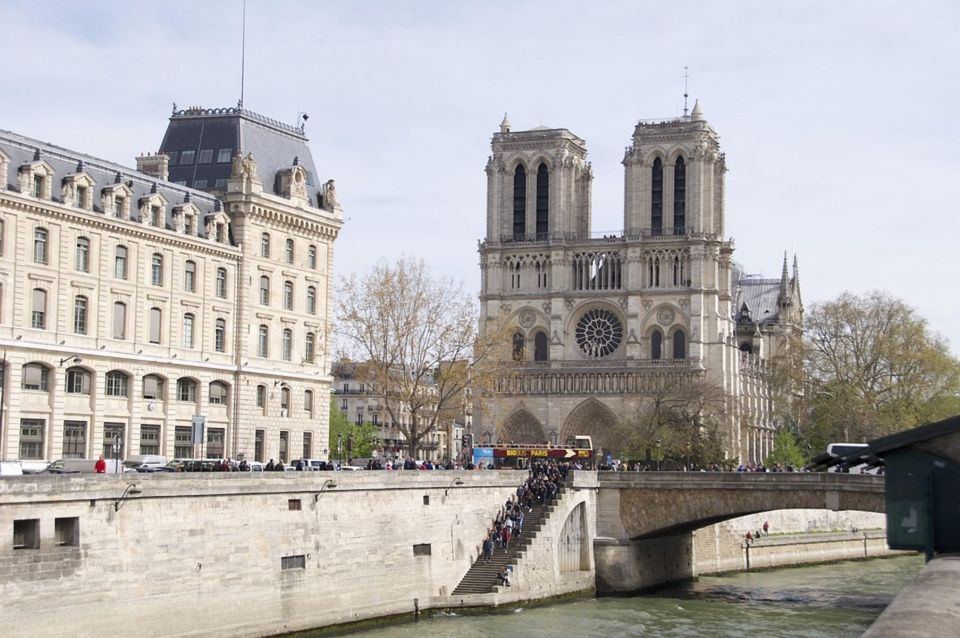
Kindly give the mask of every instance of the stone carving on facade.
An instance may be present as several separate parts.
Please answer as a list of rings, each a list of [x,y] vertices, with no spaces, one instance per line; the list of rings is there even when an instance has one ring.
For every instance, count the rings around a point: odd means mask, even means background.
[[[640,164],[643,162],[644,155],[641,149],[635,144],[625,148],[625,153],[622,162],[623,165]]]
[[[627,310],[629,305],[629,298],[626,296],[622,296],[619,300],[619,304],[620,306],[623,310]]]
[[[501,307],[501,312],[504,314],[508,314],[511,312],[512,308],[511,304],[503,304]]]
[[[323,209],[329,212],[333,212],[338,207],[338,203],[336,194],[335,183],[333,179],[329,179],[323,186],[321,196]]]
[[[573,307],[574,303],[574,299],[567,297],[564,301],[565,305],[568,309]]]
[[[562,342],[559,335],[557,330],[553,331],[552,339],[551,341],[552,345],[562,345]]]
[[[673,309],[669,307],[663,307],[657,311],[657,320],[661,325],[666,326],[672,325],[676,317],[676,315]]]
[[[543,312],[549,316],[551,312],[552,306],[550,302],[544,302],[542,305]]]
[[[689,300],[687,299],[680,299],[678,302],[679,307],[683,310],[685,311],[688,309],[689,305]]]
[[[646,299],[642,301],[642,306],[644,310],[648,310],[652,309],[653,301],[649,299]]]
[[[528,308],[524,308],[520,313],[519,318],[519,322],[521,326],[527,329],[531,328],[536,321],[536,314],[534,310]]]

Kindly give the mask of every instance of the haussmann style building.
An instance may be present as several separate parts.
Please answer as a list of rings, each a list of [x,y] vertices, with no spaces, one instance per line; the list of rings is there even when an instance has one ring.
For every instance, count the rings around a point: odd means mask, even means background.
[[[724,396],[723,445],[728,458],[761,463],[771,450],[777,419],[770,382],[771,364],[801,331],[802,306],[795,260],[791,274],[785,258],[780,278],[764,279],[744,275],[733,261],[734,243],[725,237],[724,179],[727,168],[717,135],[696,104],[689,116],[637,123],[625,155],[625,200],[622,232],[594,238],[591,233],[591,169],[584,140],[565,129],[512,130],[506,117],[492,140],[492,153],[487,164],[487,234],[480,246],[482,323],[487,326],[511,325],[513,372],[501,380],[483,425],[505,441],[562,442],[572,434],[592,434],[596,447],[615,450],[614,427],[663,389],[695,379],[719,389]]]
[[[0,130],[0,410],[0,459],[123,458],[133,454],[261,460],[327,457],[330,384],[328,352],[334,241],[343,222],[332,179],[321,183],[302,127],[286,125],[241,108],[176,110],[157,153],[137,157],[137,170]],[[194,424],[203,424],[203,435],[194,442]]]

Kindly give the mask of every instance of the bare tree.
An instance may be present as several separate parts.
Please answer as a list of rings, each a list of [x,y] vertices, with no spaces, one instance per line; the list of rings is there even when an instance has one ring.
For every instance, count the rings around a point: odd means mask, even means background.
[[[383,408],[405,438],[410,456],[415,457],[423,439],[441,427],[447,428],[467,407],[469,389],[483,388],[494,376],[493,340],[478,335],[478,308],[474,298],[463,293],[461,285],[445,278],[435,278],[422,260],[402,256],[394,263],[381,262],[363,275],[350,275],[337,290],[339,307],[337,331],[349,357],[357,361],[357,378],[383,401]]]

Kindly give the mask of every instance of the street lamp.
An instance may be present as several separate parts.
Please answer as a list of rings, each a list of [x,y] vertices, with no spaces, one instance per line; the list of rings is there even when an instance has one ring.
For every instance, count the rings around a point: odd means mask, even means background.
[[[460,486],[463,485],[463,481],[459,478],[456,478],[445,490],[445,496],[448,496],[451,489],[456,486]]]
[[[339,466],[342,470],[342,464],[343,456],[342,458],[343,444],[343,434],[338,432],[337,439],[337,450],[339,461]]]
[[[659,438],[655,442],[656,446],[657,458],[657,471],[661,471],[662,450],[661,446],[662,444]]]
[[[326,479],[319,489],[319,491],[315,493],[315,502],[318,502],[320,497],[325,489],[333,489],[337,487],[337,483],[331,479]]]

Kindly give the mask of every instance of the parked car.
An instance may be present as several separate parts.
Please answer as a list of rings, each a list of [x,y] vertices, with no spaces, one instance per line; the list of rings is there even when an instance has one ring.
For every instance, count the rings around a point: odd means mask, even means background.
[[[132,469],[139,472],[154,472],[167,465],[167,461],[166,457],[157,455],[133,455],[123,462],[124,467]]]
[[[96,474],[95,467],[98,459],[60,459],[49,464],[43,473],[60,474]],[[137,470],[124,467],[123,463],[113,459],[104,459],[106,466],[106,474],[131,473]]]

